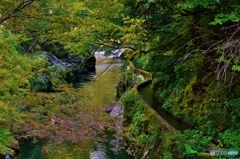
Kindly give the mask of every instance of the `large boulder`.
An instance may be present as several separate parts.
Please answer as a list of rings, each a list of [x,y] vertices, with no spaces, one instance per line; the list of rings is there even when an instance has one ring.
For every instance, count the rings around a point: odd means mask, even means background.
[[[70,65],[67,70],[68,70],[67,74],[67,78],[66,80],[70,83],[78,83],[82,81],[83,81],[87,80],[82,78],[84,78],[84,75],[92,74],[94,73],[95,75],[96,67],[95,69],[96,62],[96,58],[93,56],[83,57],[79,55],[74,54],[70,54],[67,59],[63,60],[67,63],[70,64]]]
[[[57,65],[63,68],[66,68],[71,67],[71,64],[67,62],[65,62],[60,59],[54,55],[50,54],[46,52],[41,52],[41,54],[45,56],[50,64],[55,65]]]
[[[65,59],[60,59],[54,55],[48,53],[48,52],[42,51],[44,52],[39,52],[40,56],[44,57],[48,62],[50,64],[44,69],[38,70],[34,69],[31,71],[35,72],[34,76],[32,76],[29,80],[29,81],[31,85],[31,90],[33,91],[48,92],[54,91],[57,86],[64,81],[75,84],[75,83],[79,83],[83,81],[87,81],[90,79],[84,79],[87,77],[83,76],[91,73],[95,73],[96,69],[95,68],[96,60],[94,56],[84,57],[75,54],[71,54]]]
[[[82,73],[82,74],[86,74],[90,72],[94,72],[96,71],[95,67],[96,63],[96,58],[93,56],[82,57],[82,56],[75,54],[70,54],[68,58],[64,60],[64,61],[70,65],[68,68],[72,69],[73,72]]]
[[[66,69],[70,69],[73,72],[83,73],[94,72],[96,71],[95,67],[96,63],[96,59],[95,56],[90,56],[84,57],[80,55],[75,54],[71,54],[65,59],[60,59],[54,55],[50,54],[46,52],[41,52],[40,54],[45,56],[50,64],[54,65],[58,65],[58,66]]]
[[[55,65],[60,67],[65,70],[67,75],[65,80],[69,83],[76,83],[80,81],[81,81],[82,75],[86,75],[91,73],[95,73],[96,69],[95,67],[96,63],[96,59],[95,56],[91,56],[85,57],[75,54],[69,54],[69,56],[65,59],[60,59],[54,55],[50,54],[46,52],[40,52],[40,54],[47,58],[48,62],[52,65]]]

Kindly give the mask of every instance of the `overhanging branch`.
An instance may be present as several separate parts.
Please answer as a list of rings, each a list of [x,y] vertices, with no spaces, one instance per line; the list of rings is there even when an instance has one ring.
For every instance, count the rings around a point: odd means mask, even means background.
[[[24,8],[28,6],[35,1],[33,0],[23,0],[16,8],[11,11],[10,11],[7,13],[3,14],[0,18],[0,24],[7,20],[7,19],[11,18],[14,13],[15,15],[15,13],[20,11],[24,9]]]

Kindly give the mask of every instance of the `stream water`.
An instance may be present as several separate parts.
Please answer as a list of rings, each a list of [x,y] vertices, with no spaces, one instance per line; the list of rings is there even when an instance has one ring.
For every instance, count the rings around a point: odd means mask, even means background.
[[[142,96],[143,100],[147,102],[149,106],[150,106],[163,118],[169,123],[176,129],[179,130],[184,130],[189,129],[189,126],[183,122],[179,120],[174,117],[169,113],[167,112],[162,108],[161,107],[161,103],[157,101],[157,100],[154,96],[153,92],[150,85],[144,87],[139,90],[139,94]]]
[[[14,158],[17,159],[131,159],[131,157],[127,155],[125,151],[123,150],[116,152],[111,151],[112,146],[109,142],[103,143],[99,143],[97,144],[93,142],[86,143],[84,147],[79,151],[75,151],[72,144],[64,145],[64,152],[59,153],[59,146],[55,148],[48,154],[41,151],[44,142],[38,142],[34,144],[30,141],[21,141],[19,147],[20,145],[20,151],[19,155]],[[78,83],[77,87],[80,89],[84,89],[92,93],[96,99],[94,99],[100,103],[98,104],[105,104],[115,100],[116,93],[115,89],[115,85],[118,80],[118,76],[121,70],[121,64],[122,66],[121,60],[117,59],[116,61],[109,66],[109,64],[105,63],[100,64],[96,65],[96,74],[91,76],[89,82],[89,79],[82,83]],[[113,134],[109,134],[109,138],[112,138]],[[107,66],[109,68],[106,70]]]

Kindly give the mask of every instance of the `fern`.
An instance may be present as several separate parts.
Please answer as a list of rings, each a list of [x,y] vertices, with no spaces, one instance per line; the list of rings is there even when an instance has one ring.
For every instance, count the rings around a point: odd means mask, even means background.
[[[188,144],[184,144],[186,151],[186,153],[184,154],[189,155],[194,155],[198,153],[198,152],[192,149]]]

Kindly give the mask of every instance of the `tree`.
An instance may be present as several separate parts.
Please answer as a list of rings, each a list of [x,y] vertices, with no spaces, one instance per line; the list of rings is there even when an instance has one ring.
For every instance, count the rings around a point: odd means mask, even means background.
[[[95,3],[98,1],[72,1],[71,3],[64,1],[24,1],[18,2],[10,1],[1,2],[0,13],[1,11],[0,21],[1,25],[0,32],[0,50],[2,54],[0,55],[1,69],[0,68],[1,75],[0,84],[1,88],[0,95],[1,102],[0,107],[1,127],[0,132],[0,153],[5,154],[8,148],[16,147],[16,139],[27,137],[37,139],[42,138],[46,138],[59,144],[68,141],[76,142],[89,140],[98,138],[99,133],[104,134],[103,130],[109,125],[107,117],[103,110],[96,109],[96,105],[88,101],[89,97],[86,93],[82,93],[78,92],[66,85],[61,88],[57,88],[60,93],[50,94],[38,92],[33,92],[31,88],[31,80],[36,73],[49,71],[49,65],[44,57],[38,56],[37,51],[44,50],[47,43],[63,46],[69,51],[81,54],[92,54],[92,51],[100,47],[99,38],[106,38],[110,36],[114,26],[119,24],[119,16],[115,10],[122,11],[116,6],[117,2],[107,1],[110,3]],[[100,7],[108,7],[107,13],[102,13]]]
[[[10,1],[1,2],[1,6],[5,6],[3,7],[1,7],[0,10],[1,15],[0,18],[0,24],[13,17],[14,15],[15,14],[21,11],[34,2],[34,0],[23,0],[22,2],[18,2]]]
[[[137,63],[153,72],[153,83],[157,98],[163,102],[163,108],[171,113],[176,117],[201,130],[207,135],[217,137],[221,131],[229,130],[239,130],[239,125],[236,121],[239,116],[238,104],[239,98],[239,81],[238,83],[239,74],[239,2],[235,0],[230,1],[192,0],[178,2],[169,0],[165,1],[160,0],[152,1],[143,0],[137,1],[133,1],[123,0],[122,3],[126,6],[127,10],[126,20],[132,22],[127,31],[122,37],[126,37],[129,41],[126,40],[132,50],[126,53],[130,58],[134,57]],[[224,146],[229,145],[228,141],[224,140],[225,144]],[[137,24],[137,20],[142,22]],[[144,37],[140,36],[144,33]],[[230,132],[226,131],[226,135]],[[219,122],[220,117],[222,122]]]
[[[8,152],[13,153],[10,148],[17,146],[17,142],[12,134],[11,134],[14,129],[14,126],[20,124],[22,121],[22,114],[18,112],[16,108],[12,106],[11,100],[17,96],[21,96],[26,93],[29,87],[29,83],[27,79],[31,74],[31,61],[28,57],[19,55],[17,49],[18,43],[20,39],[24,40],[24,36],[18,35],[12,35],[8,29],[1,27],[0,30],[0,60],[1,64],[0,71],[0,85],[1,89],[0,94],[0,121],[1,125],[0,134],[0,154],[4,154]]]

